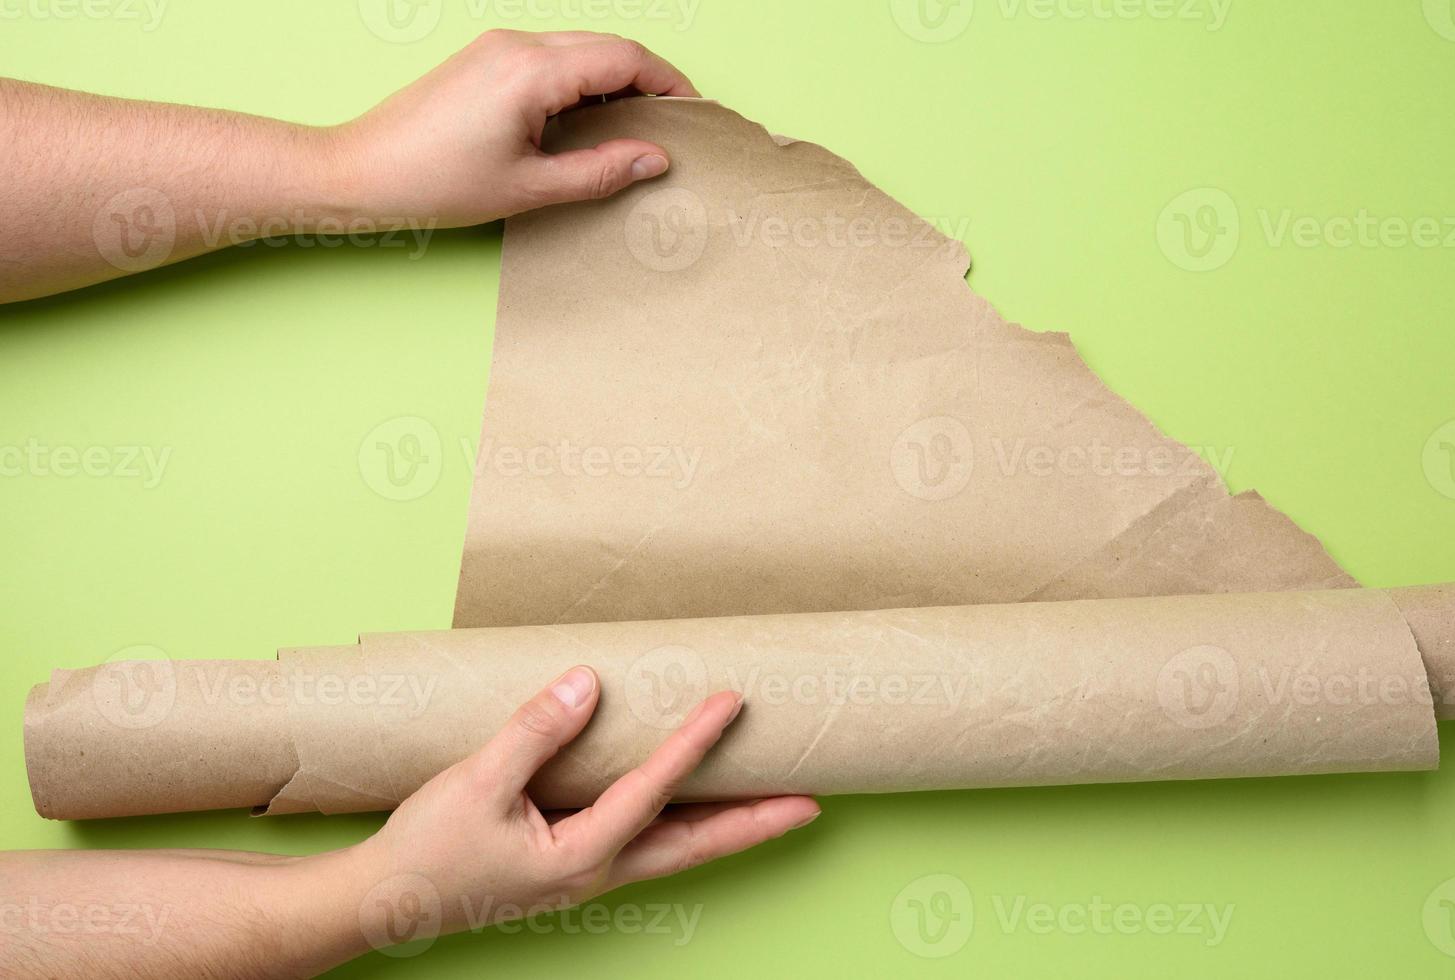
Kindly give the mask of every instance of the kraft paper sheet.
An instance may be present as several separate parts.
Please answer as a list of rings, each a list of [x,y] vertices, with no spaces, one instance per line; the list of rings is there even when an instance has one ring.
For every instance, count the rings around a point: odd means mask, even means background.
[[[572,663],[595,665],[604,685],[598,717],[531,787],[544,806],[579,806],[646,755],[693,701],[716,687],[744,690],[745,712],[684,793],[692,799],[1431,768],[1438,761],[1434,716],[1455,717],[1455,587],[1360,591],[1315,540],[1252,492],[1231,496],[1203,456],[1168,438],[1091,374],[1064,334],[1031,332],[1005,321],[965,284],[966,250],[874,188],[851,165],[817,146],[776,136],[713,102],[636,98],[565,114],[549,130],[551,149],[579,147],[624,133],[661,142],[674,157],[668,176],[609,199],[526,214],[508,221],[493,364],[454,620],[456,631],[367,635],[355,646],[280,650],[278,661],[133,663],[57,672],[26,701],[26,759],[37,811],[52,818],[101,817],[244,806],[275,812],[385,810],[490,737],[515,706]]]
[[[491,374],[454,616],[455,627],[566,623],[1168,594],[1322,589],[1355,585],[1314,539],[1251,492],[1232,497],[1204,457],[1166,437],[1090,372],[1064,333],[1033,333],[1006,321],[966,284],[966,249],[873,187],[852,165],[814,144],[784,140],[714,102],[631,98],[563,115],[548,133],[551,149],[576,148],[627,133],[667,146],[674,162],[667,176],[607,200],[543,209],[507,221]]]
[[[378,810],[394,807],[430,777],[484,744],[519,704],[575,663],[592,663],[602,679],[601,703],[586,732],[549,764],[530,789],[542,807],[580,807],[644,757],[704,694],[731,686],[745,693],[745,711],[683,792],[682,799],[734,799],[788,792],[823,794],[1420,769],[1438,764],[1438,745],[1429,677],[1449,678],[1455,587],[1386,592],[1358,590],[1100,600],[458,630],[364,636],[356,646],[282,650],[277,661],[141,662],[59,672],[33,691],[26,712],[26,756],[37,810],[50,818],[83,818],[249,806],[276,813]]]

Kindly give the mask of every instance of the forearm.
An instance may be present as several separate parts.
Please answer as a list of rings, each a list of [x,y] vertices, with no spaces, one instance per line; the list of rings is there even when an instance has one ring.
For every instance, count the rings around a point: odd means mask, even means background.
[[[245,241],[312,230],[321,221],[342,227],[357,215],[333,131],[231,112],[108,98],[0,78],[0,208],[5,234],[0,239],[0,303],[37,297],[144,270]]]
[[[0,854],[0,975],[118,977],[153,976],[204,976],[224,978],[302,977],[315,975],[368,949],[358,923],[359,892],[351,850],[300,858],[238,852],[178,851],[24,852]]]
[[[533,35],[491,30],[424,77],[353,121],[323,129],[236,113],[107,98],[0,78],[0,303],[37,297],[140,271],[233,244],[310,232],[324,245],[370,233],[406,230],[422,243],[434,229],[480,224],[546,205],[608,196],[668,169],[666,149],[625,135],[558,155],[541,152],[541,136],[548,118],[585,100],[626,92],[691,97],[698,93],[680,72],[633,41],[586,33]]]
[[[202,976],[240,979],[313,976],[367,951],[488,926],[566,908],[620,886],[671,874],[746,849],[809,823],[818,813],[817,803],[806,797],[776,797],[747,802],[682,806],[666,813],[663,808],[740,713],[742,695],[724,691],[707,698],[651,755],[586,809],[549,820],[530,799],[527,787],[541,767],[584,729],[598,701],[601,684],[593,671],[580,665],[566,672],[515,713],[491,742],[430,780],[403,803],[375,835],[351,848],[303,858],[220,851],[0,852],[0,977],[70,977]]]

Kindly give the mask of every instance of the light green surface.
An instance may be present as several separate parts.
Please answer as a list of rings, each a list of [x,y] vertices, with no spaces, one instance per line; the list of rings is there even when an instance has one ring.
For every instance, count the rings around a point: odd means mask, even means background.
[[[519,3],[427,0],[420,16],[443,15],[420,41],[395,44],[371,33],[355,2],[173,0],[153,29],[126,17],[50,16],[68,8],[30,0],[4,7],[0,73],[114,94],[200,103],[319,123],[351,117],[490,26],[599,27],[635,35],[686,68],[703,90],[775,130],[828,145],[893,195],[971,245],[974,287],[1033,329],[1067,329],[1100,375],[1179,439],[1232,452],[1231,485],[1256,488],[1322,538],[1351,572],[1373,586],[1455,579],[1455,472],[1438,431],[1455,417],[1455,247],[1415,248],[1385,234],[1370,247],[1276,245],[1262,225],[1291,216],[1443,219],[1442,246],[1455,217],[1455,29],[1448,0],[1235,0],[1215,31],[1210,0],[1062,0],[1045,19],[1038,0],[980,0],[961,34],[933,45],[902,32],[887,1],[700,0],[690,17],[633,17],[636,0],[535,0],[539,11],[615,10],[629,16],[507,19]],[[438,235],[418,261],[401,248],[249,249],[55,300],[0,310],[0,444],[169,449],[162,480],[28,474],[0,481],[0,847],[213,846],[308,852],[361,838],[377,817],[252,820],[239,813],[68,825],[43,822],[31,810],[19,738],[23,693],[53,667],[89,665],[138,644],[178,657],[268,657],[277,645],[350,641],[359,631],[447,626],[468,493],[467,443],[478,435],[498,271],[499,228]],[[648,976],[893,975],[913,970],[968,977],[1450,976],[1455,964],[1449,907],[1455,873],[1455,768],[1432,774],[937,794],[829,800],[815,827],[716,867],[623,893],[608,904],[677,903],[701,914],[690,937],[621,931],[453,937],[401,968],[420,976],[549,975],[552,970]],[[361,476],[357,450],[375,425],[403,415],[426,418],[444,442],[439,484],[413,502],[386,501]],[[1159,215],[1185,191],[1212,187],[1191,205],[1233,206],[1242,225],[1237,250],[1221,268],[1190,273],[1159,249]],[[1077,909],[1099,900],[1157,918],[1157,904],[1233,906],[1222,941],[1146,927],[1077,931]],[[963,947],[954,926],[939,946],[916,939],[911,900],[942,891],[975,925]],[[1007,922],[1018,902],[1069,908],[1068,929]],[[400,966],[376,954],[343,975],[392,975]],[[1163,230],[1172,257],[1192,265],[1171,213]]]

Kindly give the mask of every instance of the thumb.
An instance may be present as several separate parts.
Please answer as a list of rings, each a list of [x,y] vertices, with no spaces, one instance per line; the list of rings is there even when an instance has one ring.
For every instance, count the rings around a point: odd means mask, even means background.
[[[666,151],[655,144],[639,140],[617,139],[602,143],[595,147],[542,156],[537,161],[541,171],[538,175],[540,193],[547,204],[607,198],[635,182],[659,176],[667,170],[669,165]]]
[[[514,803],[540,768],[564,746],[578,735],[592,715],[599,697],[599,680],[589,667],[577,666],[563,674],[516,711],[497,735],[478,752],[463,763],[475,784],[490,798],[506,806]]]

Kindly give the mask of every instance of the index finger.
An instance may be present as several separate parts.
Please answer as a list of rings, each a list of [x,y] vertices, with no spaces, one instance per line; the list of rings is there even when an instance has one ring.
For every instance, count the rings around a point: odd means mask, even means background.
[[[607,95],[629,88],[645,94],[699,98],[699,93],[685,75],[665,60],[637,42],[626,39],[612,39],[550,48],[559,62],[552,91],[554,104],[547,107],[548,114],[554,114],[586,97]]]
[[[650,824],[674,797],[683,780],[693,772],[740,711],[742,696],[730,691],[712,695],[638,767],[620,778],[601,795],[595,804],[559,824],[557,832],[583,836],[583,846],[604,858],[613,856]]]

